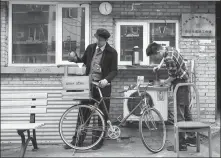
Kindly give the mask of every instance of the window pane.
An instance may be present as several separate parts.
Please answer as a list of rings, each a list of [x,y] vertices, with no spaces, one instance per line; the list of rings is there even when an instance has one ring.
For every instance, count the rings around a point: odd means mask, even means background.
[[[120,43],[121,48],[120,49],[120,61],[132,61],[132,54],[134,46],[138,46],[140,48],[139,50],[140,54],[139,55],[140,61],[143,61],[143,26],[133,25],[122,25],[120,29],[121,34]]]
[[[38,63],[43,64],[50,64],[55,63],[55,12],[56,8],[55,5],[39,5],[27,4],[29,5],[21,4],[12,4],[12,43],[13,41],[12,50],[12,63],[21,63],[34,64]]]
[[[75,51],[78,55],[82,56],[85,50],[85,8],[79,8],[81,7],[77,8],[62,8],[62,51],[62,59],[63,61],[68,59],[68,53],[72,51]]]
[[[162,23],[151,23],[150,26],[150,40],[151,44],[153,42],[159,43],[164,46],[167,46],[176,47],[175,43],[176,43],[175,39],[176,33],[176,27],[175,23],[166,23],[168,24]],[[161,58],[153,57],[151,55],[150,60],[150,64],[159,64],[161,60]]]

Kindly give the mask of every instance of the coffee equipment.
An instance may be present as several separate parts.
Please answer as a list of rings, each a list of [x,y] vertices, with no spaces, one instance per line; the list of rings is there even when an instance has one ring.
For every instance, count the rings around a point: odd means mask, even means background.
[[[140,65],[139,54],[140,54],[139,49],[139,47],[138,46],[134,46],[132,54],[132,65]]]

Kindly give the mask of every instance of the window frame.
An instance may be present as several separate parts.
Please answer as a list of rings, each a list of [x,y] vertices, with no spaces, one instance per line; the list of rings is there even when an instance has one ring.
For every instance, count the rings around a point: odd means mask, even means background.
[[[120,20],[116,21],[115,42],[116,40],[115,47],[118,53],[118,65],[131,65],[132,62],[130,61],[121,61],[120,58],[120,26],[125,25],[143,25],[143,33],[144,31],[143,38],[143,62],[140,63],[140,65],[149,65],[150,61],[149,57],[146,56],[146,49],[150,40],[150,24],[153,23],[165,23],[165,20],[152,20],[154,19],[146,20],[130,20],[126,19],[128,20]],[[166,23],[175,23],[176,30],[175,31],[175,40],[176,48],[179,52],[179,20],[166,20]],[[156,65],[154,64],[153,64],[151,65]],[[145,33],[146,31],[146,35]]]
[[[61,6],[74,7],[85,7],[85,49],[89,44],[90,40],[90,36],[89,31],[90,33],[90,27],[89,22],[90,24],[89,13],[89,4],[68,3],[62,3],[62,4],[58,2],[45,2],[33,1],[29,2],[25,1],[9,1],[8,16],[8,66],[22,67],[26,67],[45,66],[57,66],[58,64],[62,64],[77,65],[76,63],[65,61],[62,62],[62,53],[63,52],[58,50],[60,49],[62,50],[62,40],[59,39],[59,35],[63,34],[62,33],[62,28],[59,28],[59,26],[62,26],[62,21],[58,22],[60,21],[58,20],[62,18],[59,16],[62,15],[62,10]],[[46,5],[55,5],[56,9],[56,25],[55,32],[56,38],[55,51],[55,63],[51,64],[41,64],[37,63],[37,64],[16,63],[12,63],[12,49],[13,45],[12,40],[13,39],[12,34],[12,5],[14,5],[15,4],[27,4]],[[61,13],[59,15],[59,8],[61,11]],[[59,46],[58,46],[60,42],[61,40],[61,45]]]
[[[89,43],[89,37],[90,39],[89,32],[90,28],[89,25],[89,4],[57,4],[56,25],[56,42],[57,40],[56,47],[56,63],[59,64],[76,65],[78,64],[74,63],[71,63],[67,61],[62,61],[62,41],[64,40],[61,40],[62,36],[62,8],[65,7],[84,7],[85,9],[85,51]]]
[[[144,33],[147,32],[149,29],[147,24],[146,26],[146,22],[137,21],[129,20],[123,20],[121,21],[116,21],[116,25],[115,29],[116,27],[115,33],[116,31],[115,38],[115,47],[118,53],[118,65],[131,65],[132,62],[130,61],[121,61],[120,58],[120,48],[121,44],[120,39],[121,39],[120,36],[121,36],[120,27],[126,25],[143,26],[143,62],[140,63],[142,66],[145,62],[145,53],[144,53],[147,46],[147,43],[149,43],[149,38],[148,40],[147,34]]]

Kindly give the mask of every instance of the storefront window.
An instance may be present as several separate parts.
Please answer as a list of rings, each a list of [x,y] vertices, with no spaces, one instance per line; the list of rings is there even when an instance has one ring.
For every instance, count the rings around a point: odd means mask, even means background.
[[[148,43],[147,40],[148,39],[147,32],[147,23],[145,22],[120,21],[116,23],[116,42],[115,40],[116,45],[116,49],[118,53],[118,61],[119,65],[130,65],[132,64],[133,56],[133,48],[135,47],[137,48],[138,47],[137,51],[139,52],[139,61],[141,65],[143,64],[147,64],[145,60],[146,54],[145,56],[145,51]]]
[[[176,47],[176,24],[174,23],[150,23],[150,43],[155,42],[161,44],[163,46],[167,46]],[[150,64],[159,64],[162,58],[159,58],[151,56],[150,59]]]
[[[143,26],[127,25],[125,26],[121,26],[121,31],[120,29],[121,34],[120,41],[121,43],[120,58],[121,61],[130,61],[132,60],[132,56],[133,48],[136,46],[140,47],[139,48],[139,57],[140,61],[143,61],[143,51],[142,53],[143,47]]]
[[[51,64],[55,63],[55,37],[56,5],[46,5],[24,4],[12,4],[12,59],[12,63],[19,64]]]
[[[155,65],[159,64],[162,59],[163,58],[151,57],[146,56],[146,49],[149,44],[150,43],[155,42],[160,44],[163,46],[168,46],[175,47],[177,50],[178,30],[178,21],[174,20],[167,20],[166,22],[163,20],[154,20],[140,21],[130,20],[132,21],[127,20],[123,21],[124,20],[120,20],[116,22],[116,38],[115,43],[116,49],[118,53],[118,61],[119,65],[132,65],[133,49],[136,46],[140,47],[139,48],[139,53],[140,65]]]
[[[85,8],[77,7],[79,8],[68,8],[64,7],[66,8],[62,8],[62,61],[64,61],[68,59],[68,53],[72,51],[75,51],[79,56],[83,55],[83,54],[85,50]]]

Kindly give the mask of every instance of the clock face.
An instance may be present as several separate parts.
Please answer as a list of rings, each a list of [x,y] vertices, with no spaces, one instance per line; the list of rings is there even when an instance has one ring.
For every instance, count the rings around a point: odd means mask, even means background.
[[[112,12],[112,5],[111,4],[107,2],[104,2],[100,4],[99,9],[100,13],[104,15],[108,15],[109,14]]]

